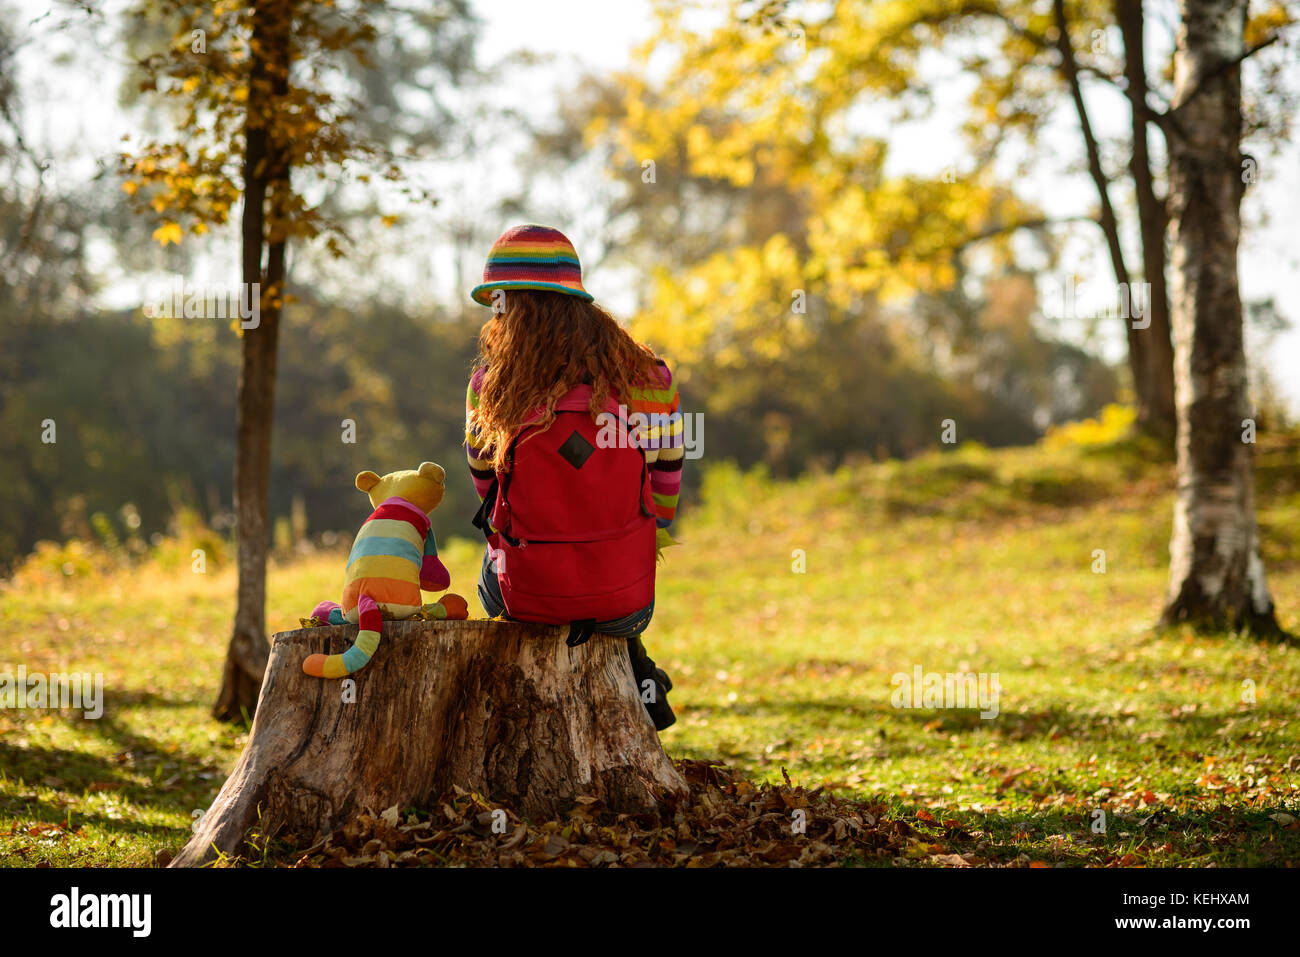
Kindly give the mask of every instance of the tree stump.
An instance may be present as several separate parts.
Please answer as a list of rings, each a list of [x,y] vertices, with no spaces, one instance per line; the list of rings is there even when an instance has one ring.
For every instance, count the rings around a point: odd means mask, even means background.
[[[387,621],[376,657],[349,681],[316,679],[303,673],[301,663],[310,653],[342,653],[356,637],[356,625],[307,628],[275,634],[248,742],[236,767],[171,867],[190,866],[243,851],[247,830],[259,821],[262,832],[310,836],[331,830],[356,814],[420,805],[454,785],[509,804],[524,817],[550,817],[578,796],[591,795],[619,813],[653,812],[666,796],[684,794],[687,786],[666,755],[639,695],[624,640],[597,634],[576,649],[565,645],[567,629],[513,622],[477,621]]]

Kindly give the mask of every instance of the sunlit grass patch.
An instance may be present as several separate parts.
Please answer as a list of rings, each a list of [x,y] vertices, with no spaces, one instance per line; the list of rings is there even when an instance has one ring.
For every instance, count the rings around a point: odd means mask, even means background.
[[[781,484],[758,472],[715,467],[702,482],[707,500],[684,515],[661,569],[656,617],[645,637],[651,655],[672,674],[678,723],[662,737],[672,757],[725,762],[756,779],[778,782],[784,767],[797,783],[879,803],[917,831],[894,864],[1254,865],[1300,860],[1300,773],[1300,738],[1293,705],[1300,695],[1300,650],[1240,637],[1152,632],[1166,580],[1172,480],[1171,465],[1127,445],[994,450],[966,447],[904,463],[863,463]],[[0,591],[0,668],[103,673],[106,714],[95,722],[64,712],[0,711],[0,863],[149,865],[156,851],[184,843],[195,811],[206,809],[237,757],[246,732],[209,718],[233,613],[234,572],[227,564],[203,573],[144,565]],[[1285,627],[1300,632],[1300,456],[1292,439],[1261,443],[1260,519],[1271,586]],[[272,562],[267,628],[293,629],[319,599],[338,596],[344,555],[341,549]],[[925,671],[998,674],[998,716],[985,720],[970,710],[893,707],[893,675]],[[475,615],[480,543],[463,538],[443,543],[442,556]]]

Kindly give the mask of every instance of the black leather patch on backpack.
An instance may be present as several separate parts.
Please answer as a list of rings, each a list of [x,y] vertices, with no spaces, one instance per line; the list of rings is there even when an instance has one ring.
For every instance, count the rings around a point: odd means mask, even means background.
[[[559,454],[576,469],[581,469],[596,448],[575,429],[558,449]]]

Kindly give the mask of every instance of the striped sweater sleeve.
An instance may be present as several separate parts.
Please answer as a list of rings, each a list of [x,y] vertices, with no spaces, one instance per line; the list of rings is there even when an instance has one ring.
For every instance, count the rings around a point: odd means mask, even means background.
[[[470,471],[475,489],[481,502],[486,496],[495,474],[490,463],[491,454],[484,441],[480,441],[477,428],[471,424],[470,414],[478,406],[480,389],[487,367],[480,367],[472,373],[467,389],[466,410],[465,447]]]
[[[663,360],[657,360],[662,381],[659,386],[633,390],[629,400],[629,411],[643,413],[646,425],[640,432],[651,472],[651,481],[658,528],[667,528],[673,521],[678,505],[685,450],[683,420],[676,380]]]

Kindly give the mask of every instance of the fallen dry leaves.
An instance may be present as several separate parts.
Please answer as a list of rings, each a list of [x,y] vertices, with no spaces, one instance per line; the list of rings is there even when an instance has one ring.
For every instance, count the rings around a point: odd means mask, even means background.
[[[754,784],[728,768],[702,761],[677,761],[677,766],[689,784],[689,795],[653,815],[613,814],[592,797],[579,797],[567,812],[551,820],[525,822],[510,809],[458,788],[440,797],[429,811],[402,815],[393,807],[378,816],[365,813],[293,856],[293,867],[501,866],[510,867],[601,867],[822,866],[901,856],[912,831],[906,823],[882,820],[883,805],[841,799],[820,788],[812,790],[792,785],[787,776],[783,785]]]
[[[686,797],[648,815],[615,814],[590,796],[577,798],[570,809],[550,820],[523,820],[509,807],[456,787],[418,812],[391,807],[379,814],[363,814],[308,846],[277,841],[261,859],[267,865],[310,867],[480,866],[485,867],[704,867],[825,866],[880,863],[909,867],[1034,867],[1071,866],[1136,867],[1162,863],[1177,853],[1183,860],[1205,863],[1216,848],[1239,842],[1243,830],[1259,825],[1221,801],[1221,791],[1205,789],[1210,801],[1150,789],[1141,777],[1102,782],[1090,795],[1063,791],[1046,768],[979,768],[995,779],[999,791],[1016,790],[1037,809],[1003,832],[996,825],[999,812],[958,819],[941,798],[923,799],[915,809],[888,808],[882,800],[855,801],[840,797],[826,786],[811,789],[795,786],[783,770],[784,784],[756,784],[737,771],[711,761],[674,761],[690,787]],[[1281,772],[1258,762],[1226,785],[1244,805],[1260,807],[1276,830],[1300,831],[1297,816],[1277,807]],[[1108,832],[1092,834],[1093,812],[1099,808],[1107,812]],[[1284,770],[1300,770],[1300,759],[1293,757]],[[1189,843],[1188,826],[1200,835]],[[1066,816],[1038,817],[1059,810]]]

